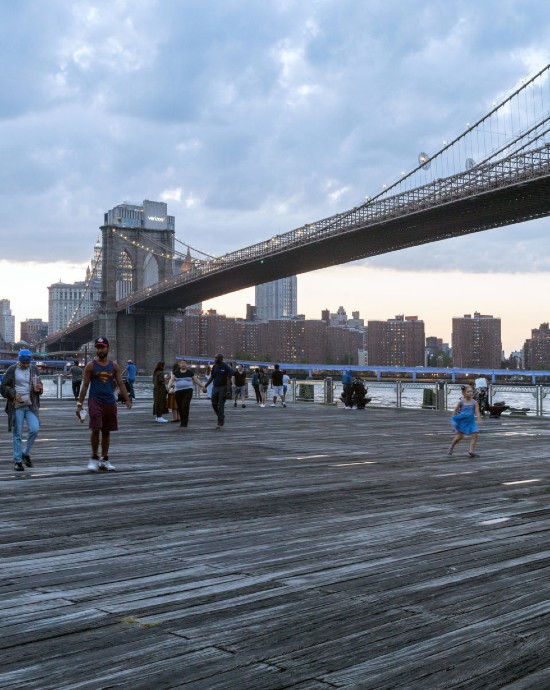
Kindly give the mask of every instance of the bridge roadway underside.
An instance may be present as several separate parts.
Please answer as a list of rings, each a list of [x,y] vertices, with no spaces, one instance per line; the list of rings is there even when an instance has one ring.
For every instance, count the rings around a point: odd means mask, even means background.
[[[539,179],[500,189],[388,220],[375,225],[354,227],[338,235],[283,251],[276,254],[206,276],[140,302],[140,307],[167,308],[182,307],[237,290],[284,277],[419,245],[543,217],[550,215],[550,175]]]
[[[445,454],[451,437],[448,414],[430,411],[377,409],[351,411],[304,403],[283,408],[228,408],[224,431],[214,431],[214,415],[206,400],[193,400],[189,428],[153,423],[149,400],[119,412],[120,431],[112,436],[111,459],[120,471],[103,475],[86,474],[89,432],[75,420],[73,402],[45,401],[41,415],[42,431],[33,453],[35,468],[18,474],[11,470],[11,438],[0,433],[1,650],[0,687],[37,689],[102,688],[217,690],[356,690],[529,689],[550,687],[550,547],[548,421],[512,417],[483,421],[479,445],[480,457],[470,461],[463,441],[452,458]]]

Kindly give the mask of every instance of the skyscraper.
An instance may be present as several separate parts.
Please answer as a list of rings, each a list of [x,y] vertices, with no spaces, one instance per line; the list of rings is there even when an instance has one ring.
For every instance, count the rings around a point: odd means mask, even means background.
[[[260,285],[255,287],[256,313],[257,320],[278,320],[291,318],[297,314],[297,276],[293,276]]]
[[[10,300],[6,299],[0,299],[0,335],[6,343],[15,343],[15,317],[11,312]]]
[[[66,327],[71,319],[77,320],[91,313],[97,309],[100,298],[101,284],[101,245],[98,237],[94,250],[94,256],[91,266],[87,267],[85,280],[69,284],[61,281],[48,286],[48,330],[50,334]]]

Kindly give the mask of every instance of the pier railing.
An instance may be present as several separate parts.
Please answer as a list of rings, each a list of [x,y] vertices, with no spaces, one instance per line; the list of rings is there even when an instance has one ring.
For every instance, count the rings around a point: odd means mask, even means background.
[[[366,381],[367,397],[371,399],[366,408],[399,408],[452,411],[462,395],[460,384],[440,381],[429,382],[399,381]],[[489,403],[504,402],[511,408],[502,414],[535,416],[540,417],[550,415],[550,403],[545,406],[546,399],[550,393],[550,386],[538,384],[534,385],[522,385],[492,384],[489,388]],[[343,390],[341,382],[328,377],[324,379],[292,379],[286,397],[288,403],[320,404],[342,406],[341,396]],[[60,374],[43,376],[45,399],[72,399],[72,390],[70,379]],[[152,384],[150,376],[138,376],[135,385],[137,400],[152,400]],[[207,396],[199,388],[195,388],[195,398],[206,400]],[[254,398],[252,387],[248,384],[248,398]],[[272,394],[269,388],[266,401],[271,402]]]

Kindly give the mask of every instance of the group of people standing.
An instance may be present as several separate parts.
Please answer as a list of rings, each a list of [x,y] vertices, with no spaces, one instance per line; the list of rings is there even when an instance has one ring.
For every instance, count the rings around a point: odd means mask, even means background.
[[[246,408],[247,377],[242,364],[237,364],[234,369],[224,361],[223,355],[220,353],[215,356],[214,365],[207,371],[207,379],[203,382],[198,377],[187,361],[183,359],[176,362],[169,377],[165,376],[165,362],[159,361],[153,370],[153,414],[155,423],[165,423],[170,422],[163,416],[171,410],[173,417],[172,422],[179,422],[181,427],[188,427],[190,406],[193,395],[194,385],[208,395],[217,418],[217,429],[221,429],[225,422],[225,405],[227,400],[233,400],[233,406],[237,407],[240,402],[242,408]],[[265,408],[269,386],[273,389],[273,401],[270,406],[275,407],[279,398],[282,407],[286,407],[286,394],[291,378],[276,363],[270,379],[262,368],[256,368],[253,373],[251,383],[256,395],[256,403]]]

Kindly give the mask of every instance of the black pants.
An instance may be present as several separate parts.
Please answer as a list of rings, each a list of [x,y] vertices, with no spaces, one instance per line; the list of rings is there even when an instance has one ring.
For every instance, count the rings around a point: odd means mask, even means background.
[[[212,387],[211,400],[212,406],[217,416],[218,420],[218,425],[223,427],[224,421],[224,411],[225,403],[228,392],[227,386],[222,386],[220,387]]]
[[[185,390],[175,391],[175,400],[178,408],[180,419],[180,426],[187,426],[189,417],[190,405],[192,399],[193,393],[193,389],[189,389]]]
[[[343,390],[345,398],[345,406],[348,407],[352,407],[353,405],[353,385],[351,384],[343,384]]]
[[[256,401],[257,403],[261,403],[262,401],[259,384],[255,383],[252,384],[256,397]]]
[[[77,400],[79,395],[80,390],[82,381],[72,381],[72,390],[75,400]]]

